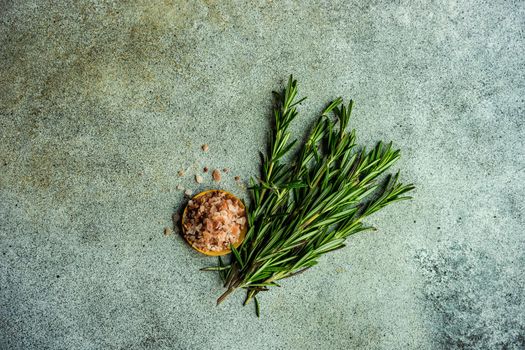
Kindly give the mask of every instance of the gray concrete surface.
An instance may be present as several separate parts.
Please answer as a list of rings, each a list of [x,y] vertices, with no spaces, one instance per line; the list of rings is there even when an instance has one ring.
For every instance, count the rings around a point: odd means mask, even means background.
[[[0,349],[525,349],[524,124],[525,62],[525,3],[521,1],[242,1],[0,1]],[[261,296],[263,318],[256,318],[252,307],[241,308],[241,292],[215,308],[221,288],[217,277],[197,270],[215,261],[191,251],[178,236],[162,236],[174,209],[184,204],[178,184],[195,190],[212,186],[210,181],[195,187],[191,175],[203,166],[232,169],[220,186],[247,197],[232,177],[257,175],[259,150],[264,148],[272,90],[280,88],[291,72],[299,79],[301,96],[309,96],[294,127],[300,133],[327,101],[339,95],[356,100],[353,123],[363,144],[392,139],[403,152],[403,179],[416,183],[415,201],[388,208],[370,220],[380,231],[353,237],[345,249],[327,256],[316,269],[284,283],[284,287]],[[200,151],[202,142],[211,145],[208,154]],[[186,168],[188,176],[178,178],[177,170]]]

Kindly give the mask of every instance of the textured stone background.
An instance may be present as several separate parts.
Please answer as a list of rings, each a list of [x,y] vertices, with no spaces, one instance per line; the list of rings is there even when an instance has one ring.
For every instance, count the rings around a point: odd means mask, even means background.
[[[0,0],[0,349],[350,349],[521,349],[525,348],[524,125],[525,65],[525,3],[521,1],[271,1],[146,1],[34,1]],[[326,257],[316,269],[284,283],[285,287],[261,296],[263,318],[255,318],[253,307],[241,308],[241,292],[215,308],[215,298],[222,292],[217,276],[196,271],[213,262],[189,249],[178,236],[163,237],[162,228],[170,224],[170,213],[184,203],[178,184],[198,190],[190,176],[203,166],[233,169],[221,186],[245,197],[245,192],[232,180],[235,174],[246,179],[258,171],[258,150],[264,148],[272,90],[280,88],[291,72],[299,79],[301,96],[308,96],[294,130],[302,132],[328,100],[340,95],[356,100],[353,123],[363,144],[392,139],[403,150],[403,179],[416,183],[415,201],[390,207],[372,219],[379,232],[352,237],[347,248]],[[182,168],[190,174],[180,180],[175,173]],[[211,150],[205,154],[198,147],[207,141]]]

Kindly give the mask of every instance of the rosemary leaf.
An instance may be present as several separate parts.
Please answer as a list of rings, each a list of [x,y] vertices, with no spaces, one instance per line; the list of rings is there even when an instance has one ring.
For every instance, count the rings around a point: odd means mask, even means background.
[[[254,299],[257,317],[261,314],[256,294],[280,286],[276,281],[300,274],[316,265],[322,254],[345,247],[345,241],[350,235],[375,228],[363,224],[362,220],[392,203],[412,198],[406,194],[414,189],[413,185],[399,183],[399,172],[394,175],[385,174],[400,157],[400,152],[389,143],[380,142],[370,151],[357,147],[355,130],[347,131],[353,106],[353,100],[345,106],[341,97],[328,104],[312,127],[310,133],[305,142],[299,145],[287,128],[298,115],[297,107],[304,99],[297,100],[297,82],[291,76],[286,87],[281,93],[274,93],[277,102],[273,112],[273,125],[266,154],[261,154],[261,173],[259,177],[250,181],[251,205],[248,211],[249,229],[243,242],[237,249],[233,245],[229,265],[219,260],[219,266],[202,269],[206,271],[218,271],[225,282],[226,291],[218,300],[218,304],[239,287],[245,289],[247,294],[244,304]]]

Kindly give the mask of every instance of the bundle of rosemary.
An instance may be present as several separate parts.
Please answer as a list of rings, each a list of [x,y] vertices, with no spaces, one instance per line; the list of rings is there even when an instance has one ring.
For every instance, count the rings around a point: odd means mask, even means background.
[[[249,229],[243,242],[237,249],[231,246],[232,253],[229,262],[225,262],[219,257],[218,265],[202,269],[206,271],[218,271],[227,289],[218,299],[218,304],[235,290],[241,287],[248,292],[244,304],[254,299],[257,316],[259,316],[259,305],[256,297],[258,293],[279,285],[278,281],[301,273],[317,264],[320,256],[328,252],[342,248],[347,237],[358,232],[373,229],[362,222],[364,218],[393,202],[411,198],[405,194],[413,189],[412,185],[401,184],[398,180],[399,173],[380,178],[400,157],[400,150],[393,150],[392,145],[379,142],[373,150],[357,149],[355,131],[346,132],[352,109],[352,101],[345,107],[341,97],[330,103],[324,110],[312,129],[306,141],[295,153],[291,153],[297,140],[290,141],[291,134],[288,130],[290,124],[298,114],[296,106],[305,99],[297,100],[297,82],[290,77],[288,84],[282,93],[275,93],[277,103],[273,115],[273,125],[267,154],[262,156],[262,166],[260,179],[251,181],[251,204],[248,214]]]

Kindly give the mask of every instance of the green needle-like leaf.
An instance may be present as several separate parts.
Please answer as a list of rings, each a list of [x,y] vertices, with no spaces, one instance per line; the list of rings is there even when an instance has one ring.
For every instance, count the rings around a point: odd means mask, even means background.
[[[347,131],[353,106],[353,100],[344,106],[342,98],[335,99],[322,112],[302,145],[298,145],[287,128],[298,115],[297,107],[304,99],[297,100],[297,83],[291,76],[283,93],[274,93],[277,102],[273,112],[273,125],[266,154],[261,154],[261,173],[257,180],[251,179],[250,187],[252,199],[248,214],[249,229],[243,242],[237,249],[231,245],[232,256],[228,265],[219,260],[219,266],[202,269],[206,271],[218,271],[225,282],[226,291],[218,300],[218,304],[238,287],[248,290],[244,305],[254,299],[257,317],[260,313],[257,293],[279,286],[276,281],[300,274],[317,264],[323,254],[344,247],[346,238],[355,233],[375,229],[362,223],[362,219],[395,202],[412,198],[406,194],[414,189],[413,185],[406,185],[399,182],[399,173],[393,176],[386,173],[400,157],[400,151],[393,149],[392,144],[380,142],[370,151],[357,147],[355,130]]]

